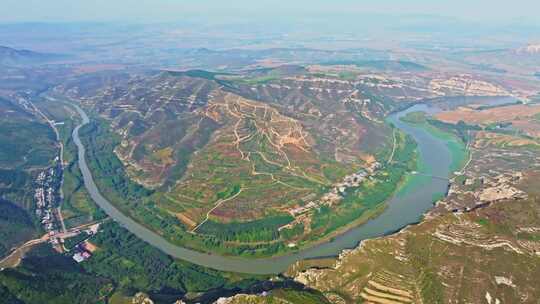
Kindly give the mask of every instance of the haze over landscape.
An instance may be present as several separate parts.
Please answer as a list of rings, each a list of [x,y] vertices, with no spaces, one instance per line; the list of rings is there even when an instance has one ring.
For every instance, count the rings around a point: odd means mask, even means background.
[[[540,25],[538,1],[426,1],[276,0],[193,1],[173,0],[63,1],[4,0],[0,14],[0,303],[115,303],[216,303],[220,304],[251,303],[378,303],[538,303],[540,268]]]
[[[330,2],[321,0],[301,0],[290,2],[271,0],[256,1],[238,0],[223,2],[207,0],[196,1],[174,0],[162,0],[158,1],[144,0],[140,1],[130,0],[109,1],[101,0],[91,2],[59,0],[46,3],[42,1],[25,1],[4,0],[4,6],[10,9],[2,11],[1,19],[8,22],[63,21],[139,21],[156,23],[165,21],[202,20],[211,23],[213,18],[237,22],[245,18],[267,17],[273,20],[279,20],[291,17],[303,17],[299,22],[305,22],[306,17],[337,18],[341,16],[351,17],[358,14],[423,15],[431,15],[449,17],[498,25],[513,22],[527,22],[539,26],[535,13],[540,7],[536,0],[521,0],[517,3],[499,0],[447,1],[412,0],[407,2],[396,0],[368,1],[340,0]]]

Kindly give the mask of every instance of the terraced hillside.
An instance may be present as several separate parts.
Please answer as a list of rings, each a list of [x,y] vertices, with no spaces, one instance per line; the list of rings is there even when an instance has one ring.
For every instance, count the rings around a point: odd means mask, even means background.
[[[461,301],[468,303],[537,303],[539,295],[537,278],[540,274],[540,228],[538,224],[540,213],[538,182],[540,167],[537,162],[540,151],[536,144],[522,145],[517,143],[522,134],[507,135],[503,130],[495,132],[479,131],[471,135],[471,161],[454,180],[447,197],[440,201],[435,209],[431,210],[422,223],[409,227],[395,235],[364,241],[359,247],[342,253],[338,259],[312,260],[299,262],[290,267],[288,275],[309,287],[321,291],[331,303],[356,303],[360,302],[388,304],[409,303],[457,303]],[[256,296],[238,296],[224,301],[232,303],[243,297],[251,303],[267,303],[267,297]],[[503,145],[499,144],[498,135],[513,138],[510,144]],[[533,142],[539,139],[528,139]]]
[[[373,303],[451,303],[456,299],[466,300],[473,303],[534,303],[538,297],[535,278],[540,274],[540,265],[537,254],[539,249],[535,222],[538,216],[539,206],[535,200],[525,200],[517,202],[506,202],[488,207],[477,212],[459,215],[447,215],[421,224],[395,236],[367,241],[361,247],[343,254],[335,265],[328,269],[310,269],[296,274],[296,280],[326,293],[327,297],[340,299],[334,303],[353,303],[361,299]]]
[[[393,130],[383,122],[384,117],[394,106],[392,101],[375,95],[360,83],[331,78],[323,79],[317,76],[281,76],[277,79],[251,82],[242,79],[200,71],[138,74],[100,74],[80,79],[56,88],[55,92],[79,101],[104,121],[100,126],[101,138],[116,138],[106,144],[94,142],[93,146],[107,147],[121,162],[121,166],[109,172],[123,172],[130,181],[150,190],[151,196],[139,198],[145,202],[134,211],[126,199],[116,199],[116,203],[143,221],[148,222],[156,229],[170,234],[175,241],[192,243],[194,239],[202,240],[196,248],[219,245],[222,249],[239,247],[242,253],[246,248],[271,246],[273,251],[306,243],[315,234],[328,234],[351,222],[374,212],[397,184],[404,170],[384,166],[394,147],[405,163],[412,160],[414,146],[405,136],[392,136]],[[117,187],[119,183],[112,181],[108,186]],[[351,215],[344,219],[339,218],[341,213]]]

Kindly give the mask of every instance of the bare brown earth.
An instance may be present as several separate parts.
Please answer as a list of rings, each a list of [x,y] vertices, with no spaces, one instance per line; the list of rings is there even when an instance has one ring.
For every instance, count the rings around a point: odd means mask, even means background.
[[[80,65],[74,68],[74,72],[77,73],[83,74],[88,73],[94,73],[102,71],[116,70],[120,70],[125,68],[125,66],[124,65],[116,64],[95,64],[93,65]]]
[[[520,120],[517,120],[512,122],[512,126],[517,129],[522,131],[526,134],[532,137],[539,138],[540,138],[540,122],[536,119],[524,119]]]
[[[478,111],[463,107],[461,107],[453,111],[442,112],[436,115],[436,118],[442,121],[450,123],[458,123],[459,121],[463,121],[469,124],[488,124],[498,122],[504,122],[517,120],[521,118],[528,118],[532,117],[540,112],[540,105],[512,105],[510,106],[500,107],[483,110]]]
[[[530,139],[512,136],[510,135],[491,132],[479,132],[477,136],[478,138],[476,144],[475,142],[475,147],[480,148],[491,145],[494,145],[502,147],[509,147],[532,146],[536,146],[540,147],[540,145],[537,141]]]
[[[285,204],[294,197],[303,197],[310,193],[310,185],[303,186],[297,181],[324,185],[329,183],[318,165],[319,161],[313,150],[314,139],[304,129],[299,121],[285,116],[267,105],[243,98],[232,93],[213,100],[206,110],[207,116],[216,119],[216,123],[227,124],[193,160],[198,166],[190,166],[185,175],[190,177],[177,184],[171,195],[179,202],[186,196],[197,202],[213,201],[216,192],[226,188],[236,179],[243,192],[233,200],[228,201],[212,211],[212,218],[247,219],[251,217],[260,217],[266,208],[275,208]],[[199,221],[208,209],[200,209],[201,214],[192,216]],[[225,170],[208,171],[208,167],[221,167]],[[207,155],[212,155],[216,160],[209,159]],[[264,195],[264,202],[257,200]],[[219,164],[230,164],[230,168]],[[251,176],[246,180],[240,176]],[[276,194],[280,191],[281,195]]]

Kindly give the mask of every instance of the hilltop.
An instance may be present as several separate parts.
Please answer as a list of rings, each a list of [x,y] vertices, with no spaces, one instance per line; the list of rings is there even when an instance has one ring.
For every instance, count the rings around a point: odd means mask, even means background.
[[[16,66],[47,63],[54,60],[62,59],[66,56],[56,54],[52,54],[36,52],[29,50],[21,50],[8,47],[4,46],[0,46],[0,65],[12,66]]]

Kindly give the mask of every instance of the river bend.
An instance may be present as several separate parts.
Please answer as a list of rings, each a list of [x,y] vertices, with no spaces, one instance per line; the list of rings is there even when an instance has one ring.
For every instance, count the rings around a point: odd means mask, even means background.
[[[89,123],[89,117],[79,106],[72,104],[81,116],[83,122],[74,129],[72,136],[78,150],[78,159],[85,186],[93,200],[113,219],[142,240],[173,257],[185,260],[195,264],[223,271],[237,272],[253,274],[276,274],[284,271],[293,263],[299,260],[318,257],[337,256],[342,250],[353,248],[362,240],[378,237],[392,233],[408,225],[419,221],[424,213],[432,207],[434,197],[446,193],[448,186],[448,181],[438,178],[432,178],[425,175],[418,175],[410,176],[403,187],[387,202],[388,206],[379,216],[334,238],[330,241],[288,255],[276,257],[252,259],[217,255],[203,253],[172,244],[161,236],[138,223],[118,210],[101,194],[94,181],[86,162],[85,153],[85,148],[80,139],[79,134],[80,128]],[[421,105],[417,105],[388,117],[387,121],[414,138],[418,145],[419,155],[419,161],[424,169],[423,173],[435,176],[449,176],[452,157],[446,142],[432,135],[422,128],[403,123],[399,118],[412,111],[425,110]]]

